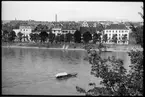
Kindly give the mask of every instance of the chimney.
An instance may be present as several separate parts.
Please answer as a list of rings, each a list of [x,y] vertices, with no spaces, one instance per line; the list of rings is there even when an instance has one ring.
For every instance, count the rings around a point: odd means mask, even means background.
[[[57,22],[57,13],[55,16],[55,22]]]

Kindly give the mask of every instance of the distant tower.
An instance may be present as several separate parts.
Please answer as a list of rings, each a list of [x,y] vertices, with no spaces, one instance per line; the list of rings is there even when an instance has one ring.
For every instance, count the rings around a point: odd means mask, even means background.
[[[55,16],[55,22],[57,22],[57,13]]]

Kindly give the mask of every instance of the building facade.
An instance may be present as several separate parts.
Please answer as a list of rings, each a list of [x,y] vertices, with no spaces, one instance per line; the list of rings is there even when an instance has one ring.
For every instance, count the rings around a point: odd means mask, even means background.
[[[107,26],[104,31],[104,34],[107,34],[108,40],[106,43],[111,44],[113,43],[112,40],[114,34],[117,34],[117,44],[123,44],[122,39],[124,36],[125,34],[127,39],[125,42],[125,44],[128,44],[129,36],[129,30],[125,25],[121,24],[112,24],[108,26]]]
[[[58,35],[58,34],[62,34],[62,32],[61,28],[52,28],[51,30],[53,34]]]

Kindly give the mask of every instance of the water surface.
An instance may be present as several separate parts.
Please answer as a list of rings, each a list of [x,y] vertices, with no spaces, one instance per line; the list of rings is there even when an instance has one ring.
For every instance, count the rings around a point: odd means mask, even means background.
[[[95,82],[99,87],[99,81],[102,79],[99,79],[90,74],[91,68],[91,66],[88,61],[84,60],[84,59],[87,55],[88,54],[84,51],[72,51],[56,50],[40,49],[26,48],[28,49],[22,48],[2,48],[2,94],[23,95],[84,95],[77,92],[75,87],[78,86],[85,88],[87,91],[89,88],[88,83],[91,82]],[[127,69],[130,63],[130,59],[126,52],[106,52],[102,54],[102,57],[107,58],[107,56],[115,56],[124,60],[124,65]],[[78,76],[74,78],[72,78],[65,80],[60,81],[55,78],[55,74],[59,73],[60,72],[69,72],[67,73],[77,72]]]

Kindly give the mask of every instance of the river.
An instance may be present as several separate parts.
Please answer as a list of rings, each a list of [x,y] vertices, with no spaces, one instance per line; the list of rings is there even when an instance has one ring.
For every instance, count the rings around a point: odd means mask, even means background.
[[[2,94],[7,95],[83,95],[76,91],[76,86],[79,86],[87,90],[89,89],[88,83],[93,82],[95,82],[99,87],[99,81],[102,79],[97,78],[90,74],[91,70],[91,66],[88,61],[84,60],[87,55],[88,54],[84,51],[71,50],[71,51],[43,49],[39,49],[27,48],[28,49],[22,48],[2,48]],[[107,58],[107,56],[115,56],[119,58],[123,59],[124,65],[126,69],[130,63],[130,58],[127,54],[126,52],[105,52],[101,55],[105,58]],[[60,72],[67,72],[69,73],[76,72],[78,73],[77,77],[66,79],[68,80],[57,80],[54,75]]]

